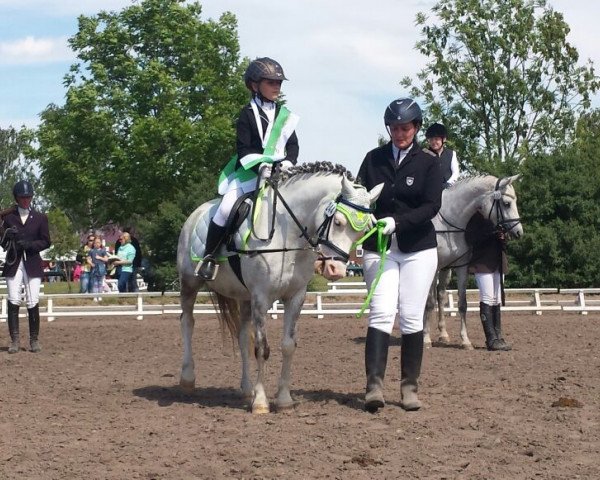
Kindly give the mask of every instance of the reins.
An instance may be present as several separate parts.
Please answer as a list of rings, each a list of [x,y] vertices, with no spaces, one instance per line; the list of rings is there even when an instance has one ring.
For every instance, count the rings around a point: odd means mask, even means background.
[[[3,230],[1,239],[0,240],[0,245],[5,245],[6,257],[5,264],[10,265],[14,264],[18,258],[17,248],[16,241],[13,235],[17,232],[15,227],[10,227]]]

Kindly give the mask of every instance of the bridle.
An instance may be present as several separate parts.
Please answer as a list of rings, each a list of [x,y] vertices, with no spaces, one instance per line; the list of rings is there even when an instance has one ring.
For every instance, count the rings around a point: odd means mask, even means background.
[[[493,194],[493,201],[488,214],[488,219],[491,219],[492,212],[493,212],[495,208],[497,220],[496,227],[505,233],[511,230],[522,222],[520,218],[505,218],[504,213],[501,207],[502,197],[502,193],[499,187],[500,183],[502,179],[498,179],[496,183],[495,188]],[[508,224],[511,227],[507,227]]]

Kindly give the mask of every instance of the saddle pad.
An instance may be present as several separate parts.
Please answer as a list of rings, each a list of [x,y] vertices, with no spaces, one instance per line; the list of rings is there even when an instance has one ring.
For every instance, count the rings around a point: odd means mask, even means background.
[[[192,261],[197,262],[201,261],[204,254],[209,223],[217,211],[219,203],[217,201],[208,209],[202,213],[198,219],[196,224],[191,233],[190,249],[190,253]],[[243,222],[237,231],[233,235],[232,239],[234,244],[237,249],[241,249],[241,245],[245,244],[243,240],[246,234],[251,228],[249,215]],[[226,245],[222,244],[218,252],[218,258],[223,259],[230,256],[237,255],[236,252],[227,250]]]

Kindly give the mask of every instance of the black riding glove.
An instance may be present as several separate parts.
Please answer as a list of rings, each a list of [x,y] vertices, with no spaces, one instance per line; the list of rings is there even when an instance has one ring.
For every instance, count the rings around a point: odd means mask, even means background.
[[[23,250],[26,251],[27,251],[31,250],[34,245],[34,241],[30,240],[18,240],[17,243],[18,247]]]

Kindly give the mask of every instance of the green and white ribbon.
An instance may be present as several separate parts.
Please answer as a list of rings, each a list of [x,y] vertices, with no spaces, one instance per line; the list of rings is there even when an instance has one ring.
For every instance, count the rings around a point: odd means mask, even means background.
[[[226,192],[230,183],[235,179],[242,183],[253,180],[257,175],[251,168],[261,163],[271,163],[285,158],[285,145],[297,126],[299,120],[298,116],[292,113],[284,106],[282,106],[275,120],[262,154],[258,153],[245,155],[240,161],[242,168],[236,170],[237,159],[237,155],[233,156],[221,173],[218,182],[218,192],[221,196]]]
[[[383,234],[383,231],[386,225],[385,222],[378,221],[375,227],[370,230],[365,236],[355,242],[355,246],[363,243],[368,238],[376,232],[377,232],[377,250],[380,255],[379,267],[377,273],[366,298],[360,310],[356,315],[357,319],[361,317],[366,309],[369,307],[372,297],[382,275],[387,252],[388,236]]]

